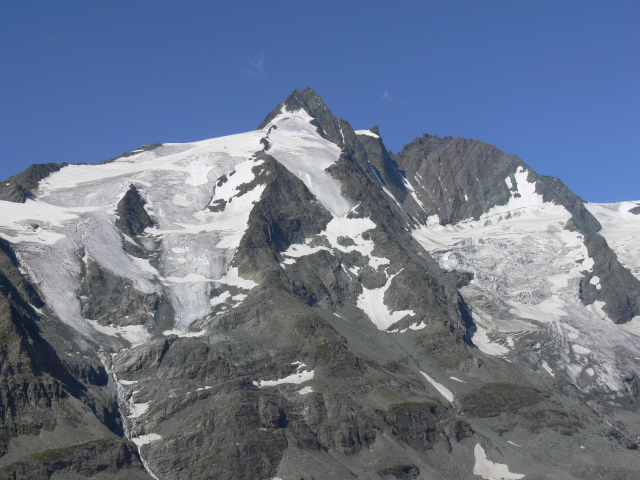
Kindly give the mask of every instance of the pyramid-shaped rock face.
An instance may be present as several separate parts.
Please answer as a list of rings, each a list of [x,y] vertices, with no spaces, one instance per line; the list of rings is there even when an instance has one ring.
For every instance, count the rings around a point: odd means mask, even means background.
[[[2,198],[0,280],[4,301],[0,319],[7,330],[0,346],[4,395],[0,457],[0,477],[92,474],[106,469],[117,478],[449,478],[598,477],[634,475],[639,466],[633,436],[640,425],[632,409],[637,399],[638,351],[633,335],[638,309],[638,257],[619,233],[622,224],[633,235],[640,235],[633,202],[616,207],[586,205],[558,180],[539,175],[518,158],[477,140],[423,135],[394,155],[387,150],[378,128],[356,131],[344,120],[336,118],[313,89],[293,92],[255,131],[193,143],[150,145],[98,165],[32,168],[28,178]]]

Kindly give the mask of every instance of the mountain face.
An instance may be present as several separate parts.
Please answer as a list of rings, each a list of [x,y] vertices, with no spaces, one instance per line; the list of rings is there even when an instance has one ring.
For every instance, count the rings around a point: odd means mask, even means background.
[[[640,202],[592,205],[574,195],[560,180],[537,174],[519,158],[476,140],[423,135],[394,155],[387,150],[377,128],[358,131],[334,116],[313,90],[294,91],[255,131],[187,144],[154,144],[95,165],[36,165],[2,183],[0,197],[0,478],[449,479],[635,479],[640,468],[638,398],[640,370]]]

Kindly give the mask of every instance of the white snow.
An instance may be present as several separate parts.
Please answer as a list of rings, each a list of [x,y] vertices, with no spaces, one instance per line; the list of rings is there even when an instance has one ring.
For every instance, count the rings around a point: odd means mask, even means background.
[[[358,130],[354,132],[358,135],[362,135],[369,136],[375,138],[380,138],[379,135],[378,135],[374,133],[369,130]]]
[[[423,329],[427,327],[427,324],[423,321],[422,321],[418,324],[410,324],[408,328],[412,330],[419,330]]]
[[[175,335],[182,337],[198,337],[202,336],[206,334],[206,330],[194,331],[188,331],[176,329],[172,329],[170,330],[166,330],[162,332],[164,336]]]
[[[387,258],[374,256],[373,253],[375,247],[374,243],[371,239],[365,240],[363,236],[364,233],[375,228],[376,224],[368,218],[350,218],[344,217],[335,217],[328,223],[326,228],[319,235],[327,240],[332,247],[320,246],[311,247],[308,243],[313,239],[306,239],[306,243],[302,244],[292,244],[282,255],[286,257],[283,263],[288,264],[293,263],[289,259],[301,257],[314,254],[321,250],[325,250],[333,253],[336,250],[346,253],[356,251],[369,258],[369,264],[372,268],[377,269],[381,266],[391,263]],[[346,237],[354,241],[354,245],[344,246],[338,243],[339,237]]]
[[[376,289],[369,289],[362,287],[363,292],[358,296],[357,305],[370,319],[376,326],[379,330],[385,330],[408,315],[413,316],[416,314],[411,310],[396,311],[391,312],[385,304],[384,299],[385,293],[390,286],[392,281],[399,272],[388,278],[384,286]]]
[[[626,202],[607,204],[595,204],[585,203],[585,207],[594,215],[601,224],[603,228],[600,233],[604,236],[608,244],[616,254],[619,261],[633,273],[636,277],[640,279],[640,215],[636,215],[630,212],[631,209],[640,206],[640,201],[630,201]]]
[[[407,179],[403,177],[403,182],[406,188],[409,192],[412,197],[419,206],[425,211],[424,205],[415,192],[415,190],[408,180]],[[432,217],[431,215],[429,218],[428,216],[428,222]],[[436,219],[439,216],[435,215]]]
[[[312,380],[314,377],[314,370],[308,371],[299,371],[295,373],[281,379],[273,380],[261,380],[258,382],[254,381],[253,384],[261,388],[264,387],[274,386],[282,384],[300,384]]]
[[[217,280],[207,278],[202,275],[194,273],[190,273],[182,277],[167,277],[163,280],[170,283],[187,283],[208,282],[214,282]]]
[[[307,387],[304,387],[300,390],[297,392],[301,395],[305,395],[313,392],[313,388],[309,386],[305,386]]]
[[[454,399],[452,392],[441,384],[436,381],[430,376],[424,372],[420,371],[420,372],[428,381],[445,399],[451,403],[453,403]]]
[[[472,474],[480,476],[485,480],[517,480],[525,477],[524,474],[513,473],[509,471],[508,465],[495,463],[488,459],[484,450],[478,442],[474,449],[475,463]]]
[[[517,444],[511,441],[507,441],[507,443],[517,447],[521,447],[522,445]]]
[[[636,316],[628,322],[623,324],[617,325],[615,326],[618,328],[629,334],[634,340],[635,343],[640,346],[640,316]]]
[[[587,355],[591,353],[591,350],[589,349],[576,344],[573,344],[572,347],[573,351],[578,354],[581,355]]]
[[[228,269],[226,273],[217,281],[231,286],[235,286],[242,289],[248,290],[252,289],[258,285],[257,283],[249,279],[244,278],[239,276],[238,268],[234,267]]]
[[[312,247],[307,244],[292,244],[283,254],[284,256],[291,257],[292,259],[315,254],[316,253],[322,250],[325,250],[331,252],[331,249],[321,245],[316,246]],[[284,263],[295,263],[295,260],[285,259]],[[310,240],[312,239],[308,239],[307,242]]]
[[[556,376],[555,375],[553,371],[546,361],[547,360],[543,360],[541,363],[542,368],[546,371],[552,376]]]
[[[131,343],[134,346],[148,341],[150,337],[146,329],[143,325],[121,326],[106,326],[98,324],[98,322],[93,320],[85,320],[90,325],[97,331],[103,334],[115,337],[119,337],[124,339]]]
[[[590,284],[594,285],[596,288],[596,289],[600,290],[601,288],[600,280],[598,276],[593,276],[590,281]]]
[[[136,418],[140,416],[146,412],[148,410],[150,401],[145,403],[131,403],[130,405],[130,409],[131,413],[126,417],[130,418]]]
[[[515,346],[533,335],[546,334],[553,342],[546,342],[535,352],[545,361],[540,365],[551,375],[566,375],[575,383],[588,362],[599,365],[594,381],[589,387],[616,391],[624,388],[621,382],[622,370],[640,371],[631,359],[640,356],[640,336],[629,336],[634,327],[616,325],[606,317],[601,300],[585,307],[580,298],[580,282],[585,272],[592,271],[594,261],[588,255],[582,235],[563,228],[571,215],[561,206],[542,202],[542,198],[535,193],[535,184],[526,181],[527,172],[519,169],[512,184],[513,196],[506,206],[493,208],[478,220],[468,219],[453,225],[442,226],[434,223],[412,231],[413,236],[436,260],[443,269],[474,273],[474,280],[460,290],[470,308],[477,328],[472,337],[474,344],[485,353],[508,358]],[[615,219],[620,215],[617,206],[612,214]],[[602,280],[593,278],[597,289]],[[515,188],[521,197],[515,198]],[[580,344],[572,348],[579,338]],[[580,355],[577,360],[572,353]]]
[[[419,330],[425,328],[426,328],[427,324],[423,321],[422,320],[419,324],[417,323],[409,325],[407,328],[402,329],[398,329],[388,330],[389,333],[404,333],[408,331],[409,330]]]
[[[132,436],[131,441],[139,447],[143,445],[145,445],[154,441],[160,440],[163,438],[159,435],[154,433],[150,433],[152,434],[141,435],[137,437],[133,437]]]
[[[229,271],[229,265],[244,233],[253,204],[260,199],[264,186],[260,185],[240,196],[239,187],[255,179],[252,169],[261,163],[252,156],[263,147],[259,141],[267,135],[264,129],[252,132],[185,144],[167,144],[150,151],[137,151],[134,155],[101,165],[70,165],[41,181],[35,199],[24,203],[0,202],[0,236],[11,242],[23,266],[37,285],[56,316],[82,333],[94,337],[97,330],[105,334],[128,339],[134,343],[146,341],[145,328],[106,327],[86,321],[81,315],[77,294],[82,264],[88,257],[107,270],[132,281],[133,287],[143,293],[158,293],[163,283],[175,310],[177,329],[186,331],[193,321],[206,317],[214,306],[209,303],[212,289],[220,282],[249,290],[256,282],[240,278],[236,271]],[[145,207],[157,224],[143,241],[152,246],[149,235],[162,245],[157,265],[126,254],[122,246],[123,242],[132,243],[133,239],[123,235],[114,227],[116,206],[131,184],[136,186],[147,203]],[[210,212],[208,208],[213,193],[213,200],[222,199],[228,202],[223,212]],[[217,187],[218,179],[227,175],[227,182]],[[84,250],[85,260],[77,253]]]
[[[312,117],[302,109],[292,112],[288,112],[283,105],[281,113],[263,129],[268,132],[267,139],[270,145],[268,152],[273,157],[301,180],[324,207],[334,215],[338,217],[346,215],[351,207],[350,203],[341,193],[341,185],[325,170],[338,161],[340,154],[340,148],[336,145],[321,137],[315,126],[311,125]]]
[[[461,383],[466,383],[466,382],[456,377],[452,376],[448,378]]]

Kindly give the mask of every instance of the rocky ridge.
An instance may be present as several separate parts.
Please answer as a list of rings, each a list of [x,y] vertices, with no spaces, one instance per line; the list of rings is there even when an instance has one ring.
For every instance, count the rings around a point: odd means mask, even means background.
[[[93,165],[64,167],[26,187],[32,197],[2,199],[50,209],[46,220],[3,201],[11,218],[2,224],[1,291],[3,408],[1,478],[94,478],[107,475],[125,478],[497,478],[633,478],[638,467],[637,367],[633,329],[638,313],[638,279],[607,244],[607,228],[558,180],[538,175],[518,158],[475,140],[422,136],[395,155],[386,150],[378,129],[355,131],[346,121],[335,118],[315,91],[295,91],[269,114],[256,132],[184,145],[156,145],[110,160],[111,174]],[[558,269],[524,275],[547,241],[551,252],[563,252]],[[591,344],[588,328],[611,341]],[[76,182],[73,168],[85,170],[87,182]]]

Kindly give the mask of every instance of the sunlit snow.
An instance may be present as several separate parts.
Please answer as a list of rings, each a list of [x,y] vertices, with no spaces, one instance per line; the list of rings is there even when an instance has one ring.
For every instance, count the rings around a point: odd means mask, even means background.
[[[621,263],[629,269],[636,277],[640,279],[640,215],[634,214],[629,211],[640,206],[640,201],[630,201],[626,202],[607,204],[594,204],[586,203],[585,206],[598,220],[601,224],[603,228],[600,233],[604,236],[608,244],[613,250]]]
[[[61,169],[40,182],[35,201],[29,200],[24,204],[1,201],[0,235],[11,242],[22,264],[42,292],[48,305],[61,320],[88,335],[97,330],[104,334],[122,337],[136,344],[147,339],[144,327],[106,327],[82,318],[77,294],[82,266],[90,258],[103,268],[131,281],[135,289],[143,293],[167,292],[175,313],[176,329],[185,331],[196,320],[206,317],[213,307],[210,303],[212,289],[220,285],[229,285],[249,291],[256,283],[242,278],[228,267],[246,227],[253,204],[260,199],[264,186],[260,185],[240,196],[239,186],[254,179],[252,168],[260,164],[252,156],[263,147],[260,142],[267,132],[258,131],[186,144],[168,144],[102,165],[72,165]],[[158,225],[147,232],[161,247],[157,264],[128,255],[121,245],[132,240],[115,229],[115,207],[132,183],[136,186],[147,203],[145,207]],[[209,212],[210,202],[219,198],[227,202],[225,211]],[[218,180],[226,175],[226,184]],[[77,254],[84,250],[84,257]]]
[[[143,435],[142,435],[135,437],[131,437],[131,441],[138,446],[146,445],[147,444],[162,439],[162,435],[161,437],[160,435],[154,433]]]
[[[312,380],[314,377],[314,370],[308,371],[299,371],[286,377],[280,379],[274,380],[266,380],[254,381],[253,384],[261,388],[264,387],[274,386],[282,384],[300,384]]]
[[[380,330],[385,330],[392,325],[407,316],[414,316],[416,313],[411,310],[396,311],[390,312],[384,301],[384,296],[387,290],[390,286],[393,279],[397,273],[388,278],[384,286],[376,289],[372,289],[362,288],[363,291],[358,298],[357,305],[370,319]]]
[[[430,376],[424,372],[420,372],[427,380],[447,401],[452,402],[454,401],[454,397],[451,391],[441,384],[436,381]]]
[[[380,138],[379,135],[378,135],[374,133],[369,130],[357,130],[354,132],[358,135],[363,135],[372,137],[377,139]]]
[[[526,475],[510,472],[508,465],[495,463],[488,459],[484,450],[480,444],[476,444],[474,451],[475,462],[472,474],[480,476],[485,480],[518,480],[524,478]]]
[[[430,224],[414,231],[413,235],[444,269],[470,272],[475,275],[470,284],[460,290],[471,309],[476,328],[472,338],[474,344],[487,354],[508,357],[516,344],[531,335],[546,331],[555,340],[553,345],[539,345],[535,351],[541,362],[540,367],[553,376],[562,371],[575,382],[583,369],[598,364],[594,382],[602,388],[617,390],[622,389],[620,369],[637,370],[628,357],[640,357],[640,351],[629,334],[609,320],[603,310],[604,303],[599,301],[587,306],[580,300],[580,282],[584,274],[593,268],[593,259],[589,257],[581,235],[564,228],[571,215],[561,206],[542,202],[542,197],[535,193],[535,184],[527,181],[527,171],[519,170],[515,175],[515,185],[509,177],[505,182],[511,186],[513,195],[507,205],[493,208],[476,221],[471,219],[445,226]],[[596,287],[602,281],[598,277]]]
[[[339,217],[346,215],[351,207],[349,201],[342,196],[340,183],[329,174],[326,169],[337,162],[340,155],[340,148],[322,137],[318,132],[316,127],[310,123],[313,119],[307,112],[301,109],[294,112],[288,112],[283,105],[281,113],[277,116],[264,128],[268,133],[267,139],[270,145],[267,152],[279,161],[291,172],[303,181],[307,187],[327,210]]]

